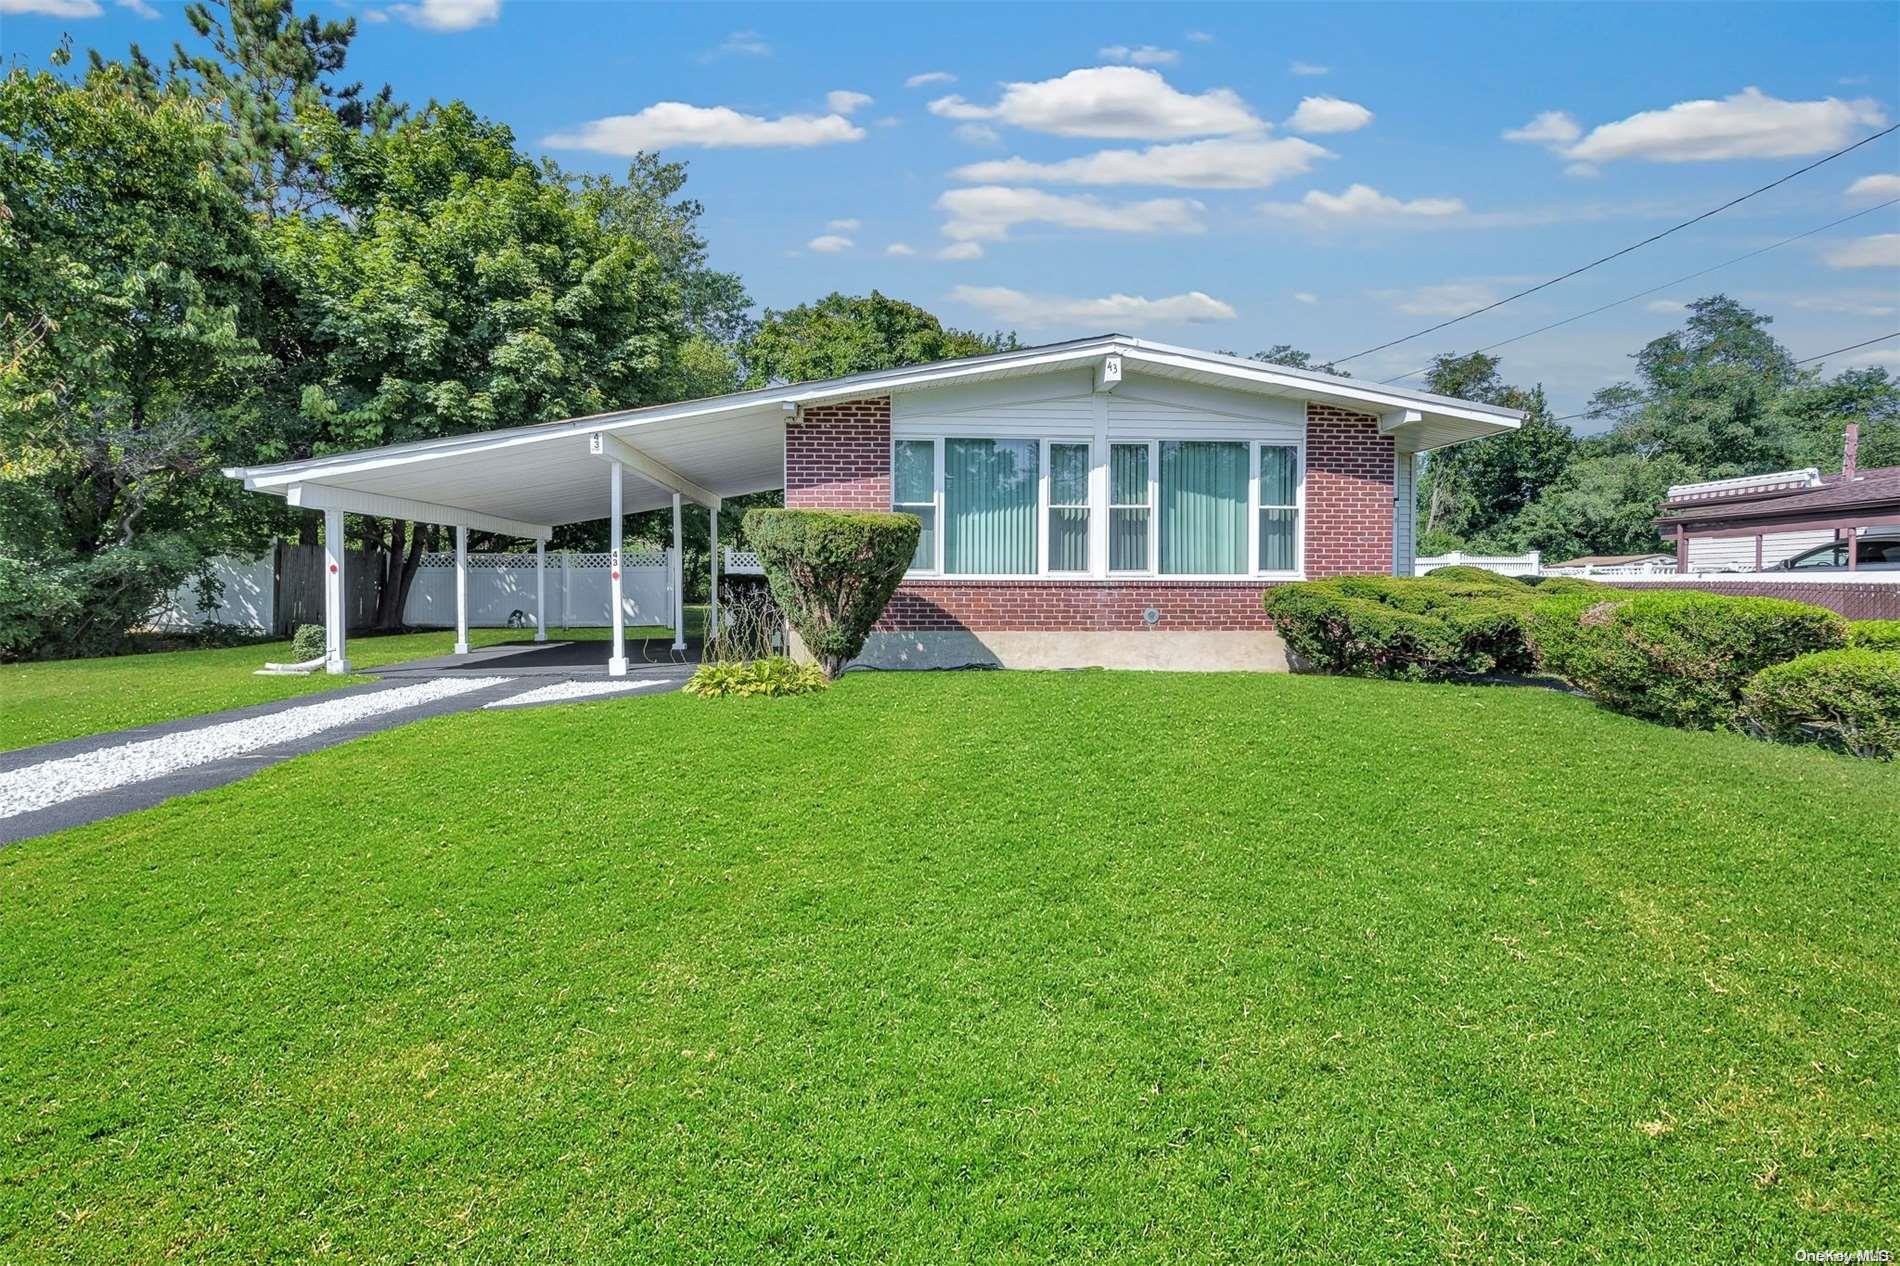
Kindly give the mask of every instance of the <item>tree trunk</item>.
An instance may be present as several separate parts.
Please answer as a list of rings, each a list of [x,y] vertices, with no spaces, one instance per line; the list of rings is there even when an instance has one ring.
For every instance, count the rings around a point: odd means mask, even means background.
[[[388,545],[384,551],[379,579],[375,627],[380,630],[391,630],[401,627],[404,595],[400,581],[406,554],[407,522],[393,517],[390,521]]]

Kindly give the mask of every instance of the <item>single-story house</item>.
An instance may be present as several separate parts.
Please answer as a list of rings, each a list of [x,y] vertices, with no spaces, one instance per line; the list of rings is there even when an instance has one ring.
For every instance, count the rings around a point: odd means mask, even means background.
[[[1655,522],[1662,537],[1675,541],[1679,572],[1763,571],[1799,554],[1840,541],[1842,558],[1835,565],[1854,571],[1873,542],[1858,541],[1863,531],[1874,528],[1885,538],[1900,532],[1900,467],[1861,469],[1856,466],[1857,427],[1849,425],[1841,474],[1824,475],[1814,467],[1670,487]]]
[[[1673,573],[1675,569],[1675,555],[1666,553],[1655,552],[1618,555],[1587,555],[1548,565],[1544,569],[1545,574],[1583,576],[1596,572],[1608,571],[1652,574]]]
[[[923,526],[916,558],[861,659],[870,666],[1051,666],[1284,667],[1283,650],[1261,607],[1263,588],[1287,580],[1351,573],[1413,574],[1414,470],[1418,454],[1517,428],[1517,410],[1111,334],[969,358],[228,472],[247,486],[327,513],[326,537],[340,538],[343,512],[395,515],[458,527],[509,533],[543,543],[554,525],[608,518],[617,558],[620,514],[672,504],[677,528],[682,500],[715,508],[723,497],[782,488],[788,507],[889,510],[915,515]],[[345,668],[340,589],[331,617],[331,667]],[[617,627],[608,671],[626,670]],[[343,562],[340,548],[325,563],[334,581]]]

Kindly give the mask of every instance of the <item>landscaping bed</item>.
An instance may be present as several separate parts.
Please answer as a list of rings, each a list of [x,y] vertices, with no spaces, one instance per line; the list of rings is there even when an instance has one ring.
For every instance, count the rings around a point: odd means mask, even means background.
[[[235,786],[94,827],[0,849],[0,1139],[0,1260],[830,1261],[834,1260],[1447,1261],[1791,1260],[1796,1249],[1899,1243],[1900,975],[1890,936],[1900,842],[1892,766],[1640,721],[1557,692],[1309,677],[1084,673],[847,675],[830,690],[789,700],[664,698],[432,721],[278,766]]]

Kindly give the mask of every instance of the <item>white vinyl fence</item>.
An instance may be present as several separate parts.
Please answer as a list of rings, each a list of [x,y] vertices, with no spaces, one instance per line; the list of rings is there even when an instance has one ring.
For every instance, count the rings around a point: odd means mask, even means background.
[[[1414,575],[1423,576],[1438,568],[1453,566],[1471,566],[1508,576],[1540,576],[1540,551],[1512,556],[1486,556],[1454,551],[1444,555],[1416,558]]]
[[[535,623],[535,556],[531,554],[476,554],[469,554],[468,614],[470,627],[533,627]],[[548,627],[604,627],[611,624],[611,567],[608,553],[549,552],[545,564]],[[624,621],[630,626],[668,626],[672,623],[671,551],[625,551],[622,580]],[[409,625],[451,627],[455,624],[456,577],[453,552],[424,554],[405,607],[404,622]]]
[[[202,607],[196,581],[179,587],[164,600],[148,621],[151,628],[167,631],[182,631],[217,622],[264,633],[274,627],[276,599],[276,565],[273,551],[253,560],[224,557],[213,560],[211,567],[214,578],[223,586],[218,604],[209,608]]]
[[[1663,577],[1674,576],[1677,570],[1675,560],[1671,558],[1603,565],[1589,564],[1578,566],[1550,568],[1548,574],[1555,575],[1588,578],[1619,577]]]

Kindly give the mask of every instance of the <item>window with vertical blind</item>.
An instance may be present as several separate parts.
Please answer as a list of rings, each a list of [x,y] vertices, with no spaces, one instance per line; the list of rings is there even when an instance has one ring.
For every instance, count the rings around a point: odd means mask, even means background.
[[[1104,453],[1085,439],[946,435],[893,441],[892,508],[919,518],[922,529],[912,572],[950,576],[1080,576],[1241,577],[1300,574],[1301,560],[1303,453],[1299,443],[1264,439],[1112,437]]]

